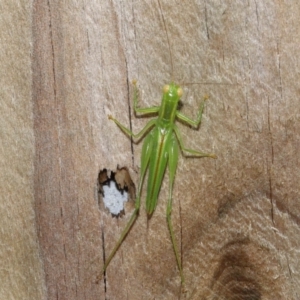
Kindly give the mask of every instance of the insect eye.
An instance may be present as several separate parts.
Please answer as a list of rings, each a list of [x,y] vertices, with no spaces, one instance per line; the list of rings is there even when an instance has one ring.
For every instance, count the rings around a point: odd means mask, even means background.
[[[177,93],[179,97],[181,97],[183,93],[183,92],[182,88],[178,88]]]
[[[170,85],[165,85],[163,88],[163,92],[166,93],[168,92],[170,87],[168,86]]]

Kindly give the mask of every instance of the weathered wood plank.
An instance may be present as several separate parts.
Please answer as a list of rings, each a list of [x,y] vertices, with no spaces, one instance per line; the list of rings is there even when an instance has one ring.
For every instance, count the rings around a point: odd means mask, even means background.
[[[31,86],[32,82],[31,62],[32,40],[32,1],[23,1],[5,0],[1,2],[0,31],[0,63],[1,67],[0,76],[0,166],[1,173],[0,186],[0,280],[1,284],[0,293],[0,299],[22,299],[26,300],[37,299],[45,299],[45,285],[41,259],[39,255],[38,241],[36,236],[34,202],[34,193],[33,180],[34,168],[33,164],[34,156],[34,141]]]
[[[99,211],[97,204],[96,181],[99,170],[105,168],[113,170],[119,165],[128,167],[136,184],[141,145],[134,147],[134,160],[133,164],[130,141],[112,122],[107,121],[107,114],[112,114],[124,124],[132,123],[135,133],[146,121],[128,115],[131,94],[129,82],[136,77],[141,90],[141,106],[160,104],[161,86],[172,79],[179,82],[198,83],[185,86],[183,112],[192,116],[205,94],[209,94],[202,125],[198,132],[180,125],[187,146],[217,153],[218,160],[180,158],[174,191],[173,221],[177,237],[181,243],[188,299],[229,299],[253,295],[254,299],[297,299],[299,276],[299,159],[297,153],[299,142],[299,104],[298,100],[299,58],[298,50],[299,40],[299,8],[276,1],[260,3],[223,1],[189,2],[151,1],[139,1],[122,3],[115,1],[65,3],[61,1],[34,1],[33,95],[34,107],[34,126],[36,141],[35,188],[38,231],[44,260],[49,299],[101,299],[105,296],[110,299],[174,299],[179,297],[179,276],[165,220],[167,181],[163,185],[157,210],[148,224],[143,208],[137,221],[108,269],[106,282],[94,283],[95,278],[102,265],[102,241],[104,236],[106,255],[112,248],[130,215],[130,206],[122,219],[113,218],[105,211]],[[173,62],[172,72],[169,49],[162,14],[168,31]]]

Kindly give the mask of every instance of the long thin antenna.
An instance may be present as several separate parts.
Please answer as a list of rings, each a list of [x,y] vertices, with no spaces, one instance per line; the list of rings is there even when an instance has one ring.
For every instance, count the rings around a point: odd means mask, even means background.
[[[168,43],[169,47],[170,56],[171,66],[171,80],[173,83],[173,70],[174,72],[173,63],[173,57],[171,49],[169,37],[167,29],[165,20],[163,12],[161,6],[160,1],[158,0],[158,4],[160,9],[163,22],[166,33]]]

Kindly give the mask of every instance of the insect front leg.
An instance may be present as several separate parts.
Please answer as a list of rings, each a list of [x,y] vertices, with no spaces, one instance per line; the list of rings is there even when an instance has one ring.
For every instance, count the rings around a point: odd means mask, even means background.
[[[176,135],[180,145],[181,150],[182,149],[184,155],[187,156],[184,153],[185,152],[192,154],[194,156],[200,157],[204,157],[217,158],[217,156],[215,154],[211,153],[206,153],[191,149],[186,148],[184,147],[182,139],[179,131],[177,126],[174,123],[174,127],[173,129]]]
[[[161,106],[156,106],[145,108],[139,108],[138,105],[138,93],[139,95],[138,89],[136,84],[137,82],[138,81],[134,80],[132,82],[134,86],[134,97],[133,95],[134,109],[135,113],[139,114],[141,116],[153,113],[157,113],[159,111],[160,107]]]
[[[179,119],[188,124],[192,126],[197,128],[200,125],[202,117],[204,106],[204,101],[205,101],[209,98],[208,97],[209,96],[204,97],[204,100],[201,105],[198,111],[197,119],[195,120],[192,119],[184,115],[178,111],[177,110],[176,115],[178,118]]]
[[[167,213],[166,211],[167,223],[169,228],[171,240],[177,263],[178,268],[180,273],[181,281],[182,285],[184,285],[184,277],[182,269],[181,261],[175,238],[171,219],[172,205],[172,196],[174,180],[177,167],[178,157],[178,143],[175,135],[172,135],[172,137],[169,142],[170,142],[168,154],[169,179],[169,196],[167,206]]]

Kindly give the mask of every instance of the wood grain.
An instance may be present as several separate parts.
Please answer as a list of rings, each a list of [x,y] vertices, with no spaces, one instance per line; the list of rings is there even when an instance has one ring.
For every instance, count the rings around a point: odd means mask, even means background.
[[[28,281],[31,289],[49,299],[299,299],[299,245],[300,241],[299,172],[299,77],[300,7],[295,3],[288,4],[281,1],[161,1],[160,6],[157,1],[74,1],[34,0],[32,14],[32,42],[32,103],[28,82],[30,74],[18,76],[26,86],[21,90],[29,106],[33,105],[33,123],[19,128],[33,128],[34,135],[23,141],[28,148],[26,164],[34,166],[34,175],[29,175],[34,193],[37,232],[41,255],[33,254],[37,262],[42,259],[44,269],[36,262],[29,265],[39,274],[45,273],[46,291],[42,279]],[[181,248],[187,293],[180,296],[180,281],[165,219],[168,175],[163,184],[157,210],[148,222],[143,207],[138,219],[108,268],[106,280],[96,284],[95,280],[103,264],[103,248],[106,256],[114,245],[132,212],[132,203],[127,204],[123,218],[114,218],[98,205],[97,180],[100,169],[116,170],[117,166],[128,167],[134,183],[138,184],[141,144],[132,147],[131,142],[106,116],[110,113],[137,133],[147,120],[134,117],[131,107],[132,92],[130,82],[137,78],[141,93],[140,106],[159,105],[162,86],[172,80],[184,84],[183,113],[195,117],[195,111],[205,95],[209,95],[200,130],[195,131],[179,123],[185,145],[190,148],[217,153],[219,159],[180,158],[174,190],[173,220],[175,233]],[[17,218],[27,224],[30,214]],[[26,61],[20,60],[20,66],[28,66],[29,50]],[[15,133],[15,141],[25,135]],[[20,108],[25,117],[29,109]],[[16,112],[12,111],[6,115],[16,117]],[[32,228],[28,236],[36,237]],[[19,163],[15,158],[14,171]],[[2,86],[10,86],[4,80]],[[7,222],[2,228],[10,228]]]
[[[34,171],[33,162],[35,153],[34,142],[31,83],[32,85],[31,59],[32,43],[32,24],[31,1],[5,1],[1,2],[0,33],[0,63],[1,67],[0,74],[0,168],[1,172],[0,187],[0,280],[0,299],[45,299],[45,284],[41,258],[39,254],[39,247],[36,233],[34,203],[34,194],[33,179]]]

